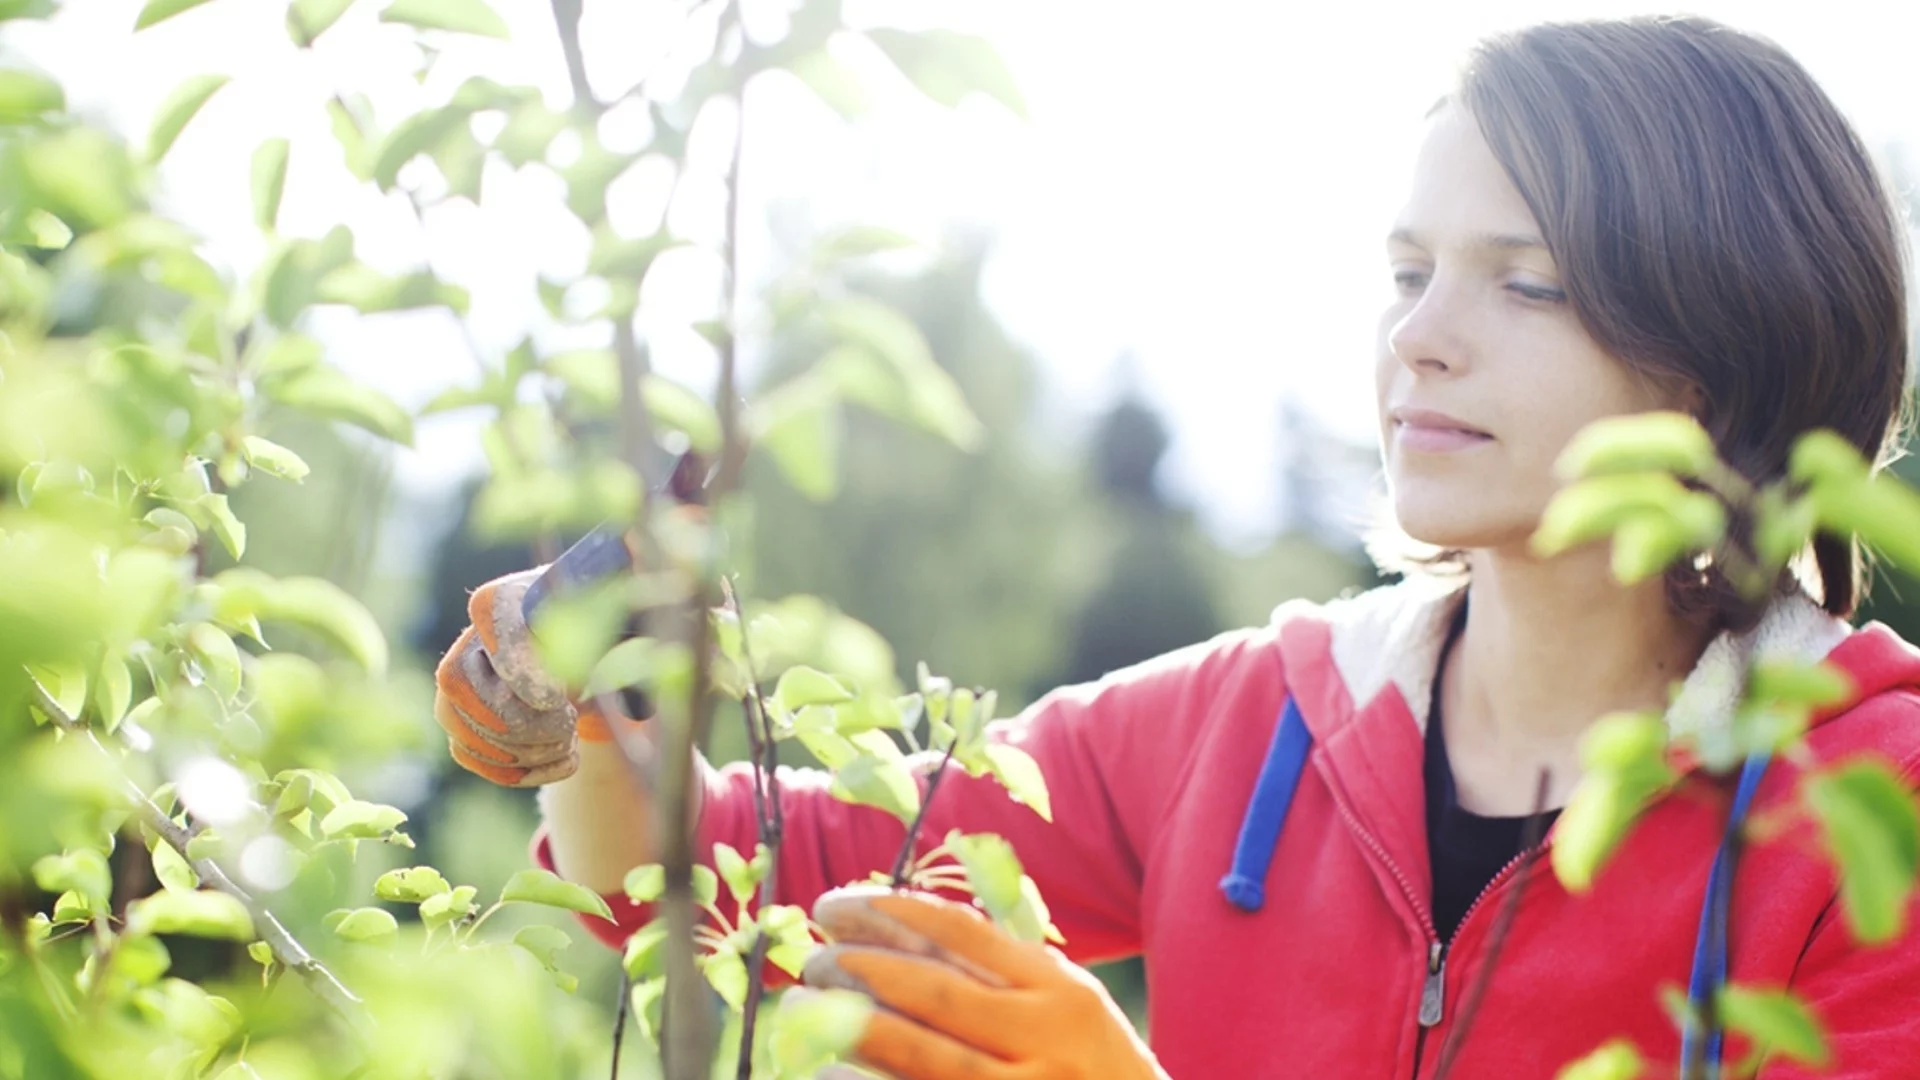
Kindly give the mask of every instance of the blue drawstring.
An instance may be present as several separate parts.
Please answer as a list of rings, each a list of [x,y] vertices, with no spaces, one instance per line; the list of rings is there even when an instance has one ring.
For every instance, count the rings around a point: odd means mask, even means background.
[[[1313,742],[1297,705],[1290,695],[1286,700],[1241,825],[1230,871],[1218,884],[1226,899],[1245,912],[1258,911],[1264,904],[1264,881],[1285,819]]]
[[[1284,822],[1313,742],[1296,703],[1288,696],[1241,824],[1230,870],[1218,884],[1227,900],[1247,913],[1260,910],[1264,903],[1264,883]],[[1743,765],[1727,825],[1711,870],[1701,913],[1689,990],[1689,1016],[1682,1034],[1681,1063],[1690,1062],[1700,1036],[1694,1017],[1703,1016],[1708,1001],[1728,979],[1728,946],[1724,933],[1729,924],[1733,849],[1771,757],[1755,753]],[[1708,1080],[1717,1080],[1722,1056],[1722,1037],[1718,1031],[1706,1042],[1704,1056]]]
[[[1692,1061],[1700,1036],[1697,1021],[1728,977],[1728,944],[1725,935],[1731,921],[1731,898],[1734,849],[1739,832],[1747,816],[1757,788],[1769,763],[1770,755],[1759,753],[1750,756],[1743,765],[1728,821],[1710,875],[1701,914],[1688,993],[1689,1008],[1682,1034],[1681,1062],[1683,1070]],[[1702,1059],[1706,1067],[1706,1080],[1718,1080],[1722,1053],[1722,1036],[1718,1028],[1706,1042]]]

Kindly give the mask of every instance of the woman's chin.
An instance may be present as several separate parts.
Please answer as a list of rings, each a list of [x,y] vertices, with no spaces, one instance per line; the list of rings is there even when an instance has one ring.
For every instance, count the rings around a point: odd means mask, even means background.
[[[1524,543],[1532,530],[1526,527],[1515,528],[1515,523],[1473,511],[1474,501],[1462,495],[1452,499],[1395,499],[1395,514],[1402,532],[1415,542],[1441,550],[1467,550],[1503,547],[1515,542]]]

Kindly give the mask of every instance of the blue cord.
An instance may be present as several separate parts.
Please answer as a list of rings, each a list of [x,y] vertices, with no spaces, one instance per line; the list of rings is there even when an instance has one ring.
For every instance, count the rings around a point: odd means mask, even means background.
[[[1290,695],[1285,703],[1241,825],[1230,871],[1218,884],[1226,899],[1245,912],[1257,911],[1264,905],[1264,884],[1279,835],[1313,742],[1297,704]]]
[[[1731,897],[1734,851],[1738,834],[1748,814],[1756,790],[1768,766],[1771,755],[1756,752],[1744,763],[1723,837],[1711,870],[1701,914],[1688,993],[1689,1012],[1682,1033],[1681,1063],[1683,1070],[1692,1059],[1701,1036],[1696,1018],[1703,1016],[1712,998],[1728,980],[1728,945],[1725,936],[1731,920]],[[1717,1080],[1721,1071],[1722,1035],[1717,1028],[1704,1046],[1705,1080]]]

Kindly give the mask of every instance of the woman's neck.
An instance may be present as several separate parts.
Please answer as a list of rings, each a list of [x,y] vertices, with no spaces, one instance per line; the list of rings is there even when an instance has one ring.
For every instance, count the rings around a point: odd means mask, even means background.
[[[1611,577],[1604,545],[1543,561],[1523,555],[1489,552],[1472,553],[1470,599],[1465,629],[1441,676],[1445,735],[1463,798],[1515,814],[1529,811],[1538,771],[1550,772],[1549,805],[1560,805],[1578,776],[1578,742],[1590,722],[1609,711],[1664,707],[1670,686],[1690,671],[1710,639],[1710,633],[1671,614],[1660,579],[1625,588]]]

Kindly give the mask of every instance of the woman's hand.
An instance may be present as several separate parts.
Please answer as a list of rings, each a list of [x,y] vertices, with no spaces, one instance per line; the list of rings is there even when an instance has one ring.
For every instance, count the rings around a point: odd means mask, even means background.
[[[515,787],[539,786],[568,777],[577,770],[576,709],[564,688],[541,668],[527,623],[521,613],[521,598],[542,569],[536,568],[489,581],[474,592],[469,601],[470,626],[462,632],[436,669],[435,718],[448,735],[452,758],[463,767],[495,783]]]
[[[880,1004],[855,1050],[858,1063],[906,1080],[1165,1080],[1165,1074],[1097,979],[1050,947],[1016,941],[969,907],[930,896],[859,886],[829,892],[816,903],[813,916],[834,941],[808,964],[803,977],[809,986],[856,990]]]

